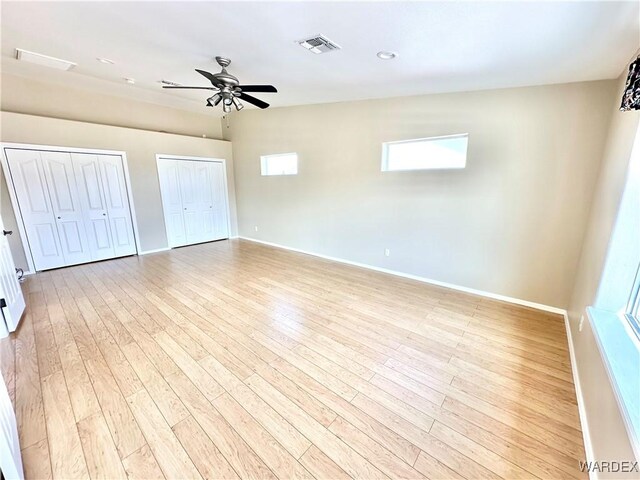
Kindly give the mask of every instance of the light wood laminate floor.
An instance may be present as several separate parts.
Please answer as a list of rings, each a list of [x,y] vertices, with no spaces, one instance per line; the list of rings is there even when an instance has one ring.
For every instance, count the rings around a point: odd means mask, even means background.
[[[27,478],[333,478],[482,478],[587,478],[577,468],[584,451],[562,317],[244,241],[233,240],[199,245],[140,257],[130,257],[31,275],[24,284],[28,309],[18,333],[0,342],[0,361],[16,411]]]

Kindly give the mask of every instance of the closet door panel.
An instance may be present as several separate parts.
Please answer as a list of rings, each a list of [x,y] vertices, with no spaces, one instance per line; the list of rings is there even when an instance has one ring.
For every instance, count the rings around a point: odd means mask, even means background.
[[[82,205],[90,252],[93,260],[100,260],[115,257],[108,220],[106,203],[104,198],[98,156],[90,154],[72,154],[72,161],[78,187],[80,201]]]
[[[66,265],[81,263],[91,261],[91,256],[84,224],[83,212],[80,203],[70,154],[61,152],[42,152],[42,160],[49,193],[54,212],[61,245]]]
[[[7,149],[6,151],[12,180],[18,201],[36,270],[42,270],[63,266],[65,262],[57,231],[56,220],[49,196],[40,152],[28,150]]]
[[[158,170],[165,221],[169,247],[181,246],[186,244],[186,238],[184,220],[184,213],[182,205],[178,167],[178,161],[167,159],[158,159]]]
[[[212,194],[212,205],[213,231],[214,229],[213,238],[216,239],[229,238],[227,211],[227,203],[225,185],[225,173],[223,164],[220,162],[212,162],[209,164],[210,178],[210,182]]]
[[[35,233],[35,242],[30,242],[34,238],[29,234],[30,243],[32,243],[31,248],[35,245],[40,254],[39,256],[44,257],[45,261],[36,262],[36,267],[44,269],[49,268],[54,268],[64,265],[64,260],[60,246],[55,224],[45,223],[33,225],[32,229]]]
[[[112,238],[116,256],[121,256],[136,254],[136,248],[130,207],[124,173],[124,168],[121,156],[107,155],[100,155],[99,157],[102,177],[102,181],[105,197]]]
[[[202,227],[200,201],[200,196],[198,190],[198,183],[196,179],[197,166],[195,161],[178,161],[178,167],[183,211],[186,239],[186,243],[196,243],[202,241]]]
[[[196,161],[195,163],[196,179],[196,190],[198,197],[198,203],[197,207],[199,215],[198,220],[200,228],[200,236],[199,241],[204,242],[216,239],[215,234],[213,208],[213,194],[211,180],[210,162]]]

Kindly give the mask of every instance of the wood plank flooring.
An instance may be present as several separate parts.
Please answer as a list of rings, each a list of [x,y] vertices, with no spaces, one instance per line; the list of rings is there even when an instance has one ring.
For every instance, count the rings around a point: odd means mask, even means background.
[[[29,276],[24,286],[28,308],[18,333],[0,342],[1,369],[15,406],[27,478],[268,478],[465,479],[586,478],[577,468],[584,451],[562,317],[244,241],[232,240],[193,246],[141,257],[131,257],[51,271]]]

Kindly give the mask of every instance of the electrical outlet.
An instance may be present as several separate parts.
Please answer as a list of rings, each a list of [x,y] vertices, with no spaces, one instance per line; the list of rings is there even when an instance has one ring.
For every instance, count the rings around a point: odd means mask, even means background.
[[[387,257],[391,256],[390,255],[390,248],[389,250],[388,248],[384,250],[384,255]]]
[[[584,316],[582,316],[579,323],[579,332],[582,332],[583,328],[584,318]]]
[[[254,225],[255,232],[259,232],[257,231],[259,230],[257,224],[255,227]]]

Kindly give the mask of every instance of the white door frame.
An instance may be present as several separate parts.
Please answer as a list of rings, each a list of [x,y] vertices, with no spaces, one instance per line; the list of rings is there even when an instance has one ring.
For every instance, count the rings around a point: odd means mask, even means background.
[[[222,163],[224,174],[224,194],[227,216],[227,224],[228,238],[231,238],[231,223],[230,206],[228,184],[227,168],[226,159],[222,158],[203,157],[180,155],[156,154],[156,170],[158,174],[158,180],[159,178],[159,162],[161,159],[174,160],[187,160],[196,161],[215,162]],[[169,246],[169,234],[164,216],[164,205],[163,207],[163,220],[165,223],[165,231],[167,238],[167,242],[168,248],[173,248]],[[162,194],[162,188],[161,190],[161,196]]]
[[[142,251],[140,243],[137,220],[131,186],[126,152],[122,151],[85,148],[70,147],[17,143],[8,143],[2,142],[0,146],[2,153],[0,160],[10,196],[11,202],[18,227],[22,243],[29,269],[25,274],[36,273],[35,264],[26,233],[26,229],[20,209],[12,178],[7,156],[6,149],[16,149],[70,153],[80,153],[100,155],[112,155],[121,156],[123,163],[125,182],[129,199],[129,205],[136,248],[136,252],[139,256]]]

